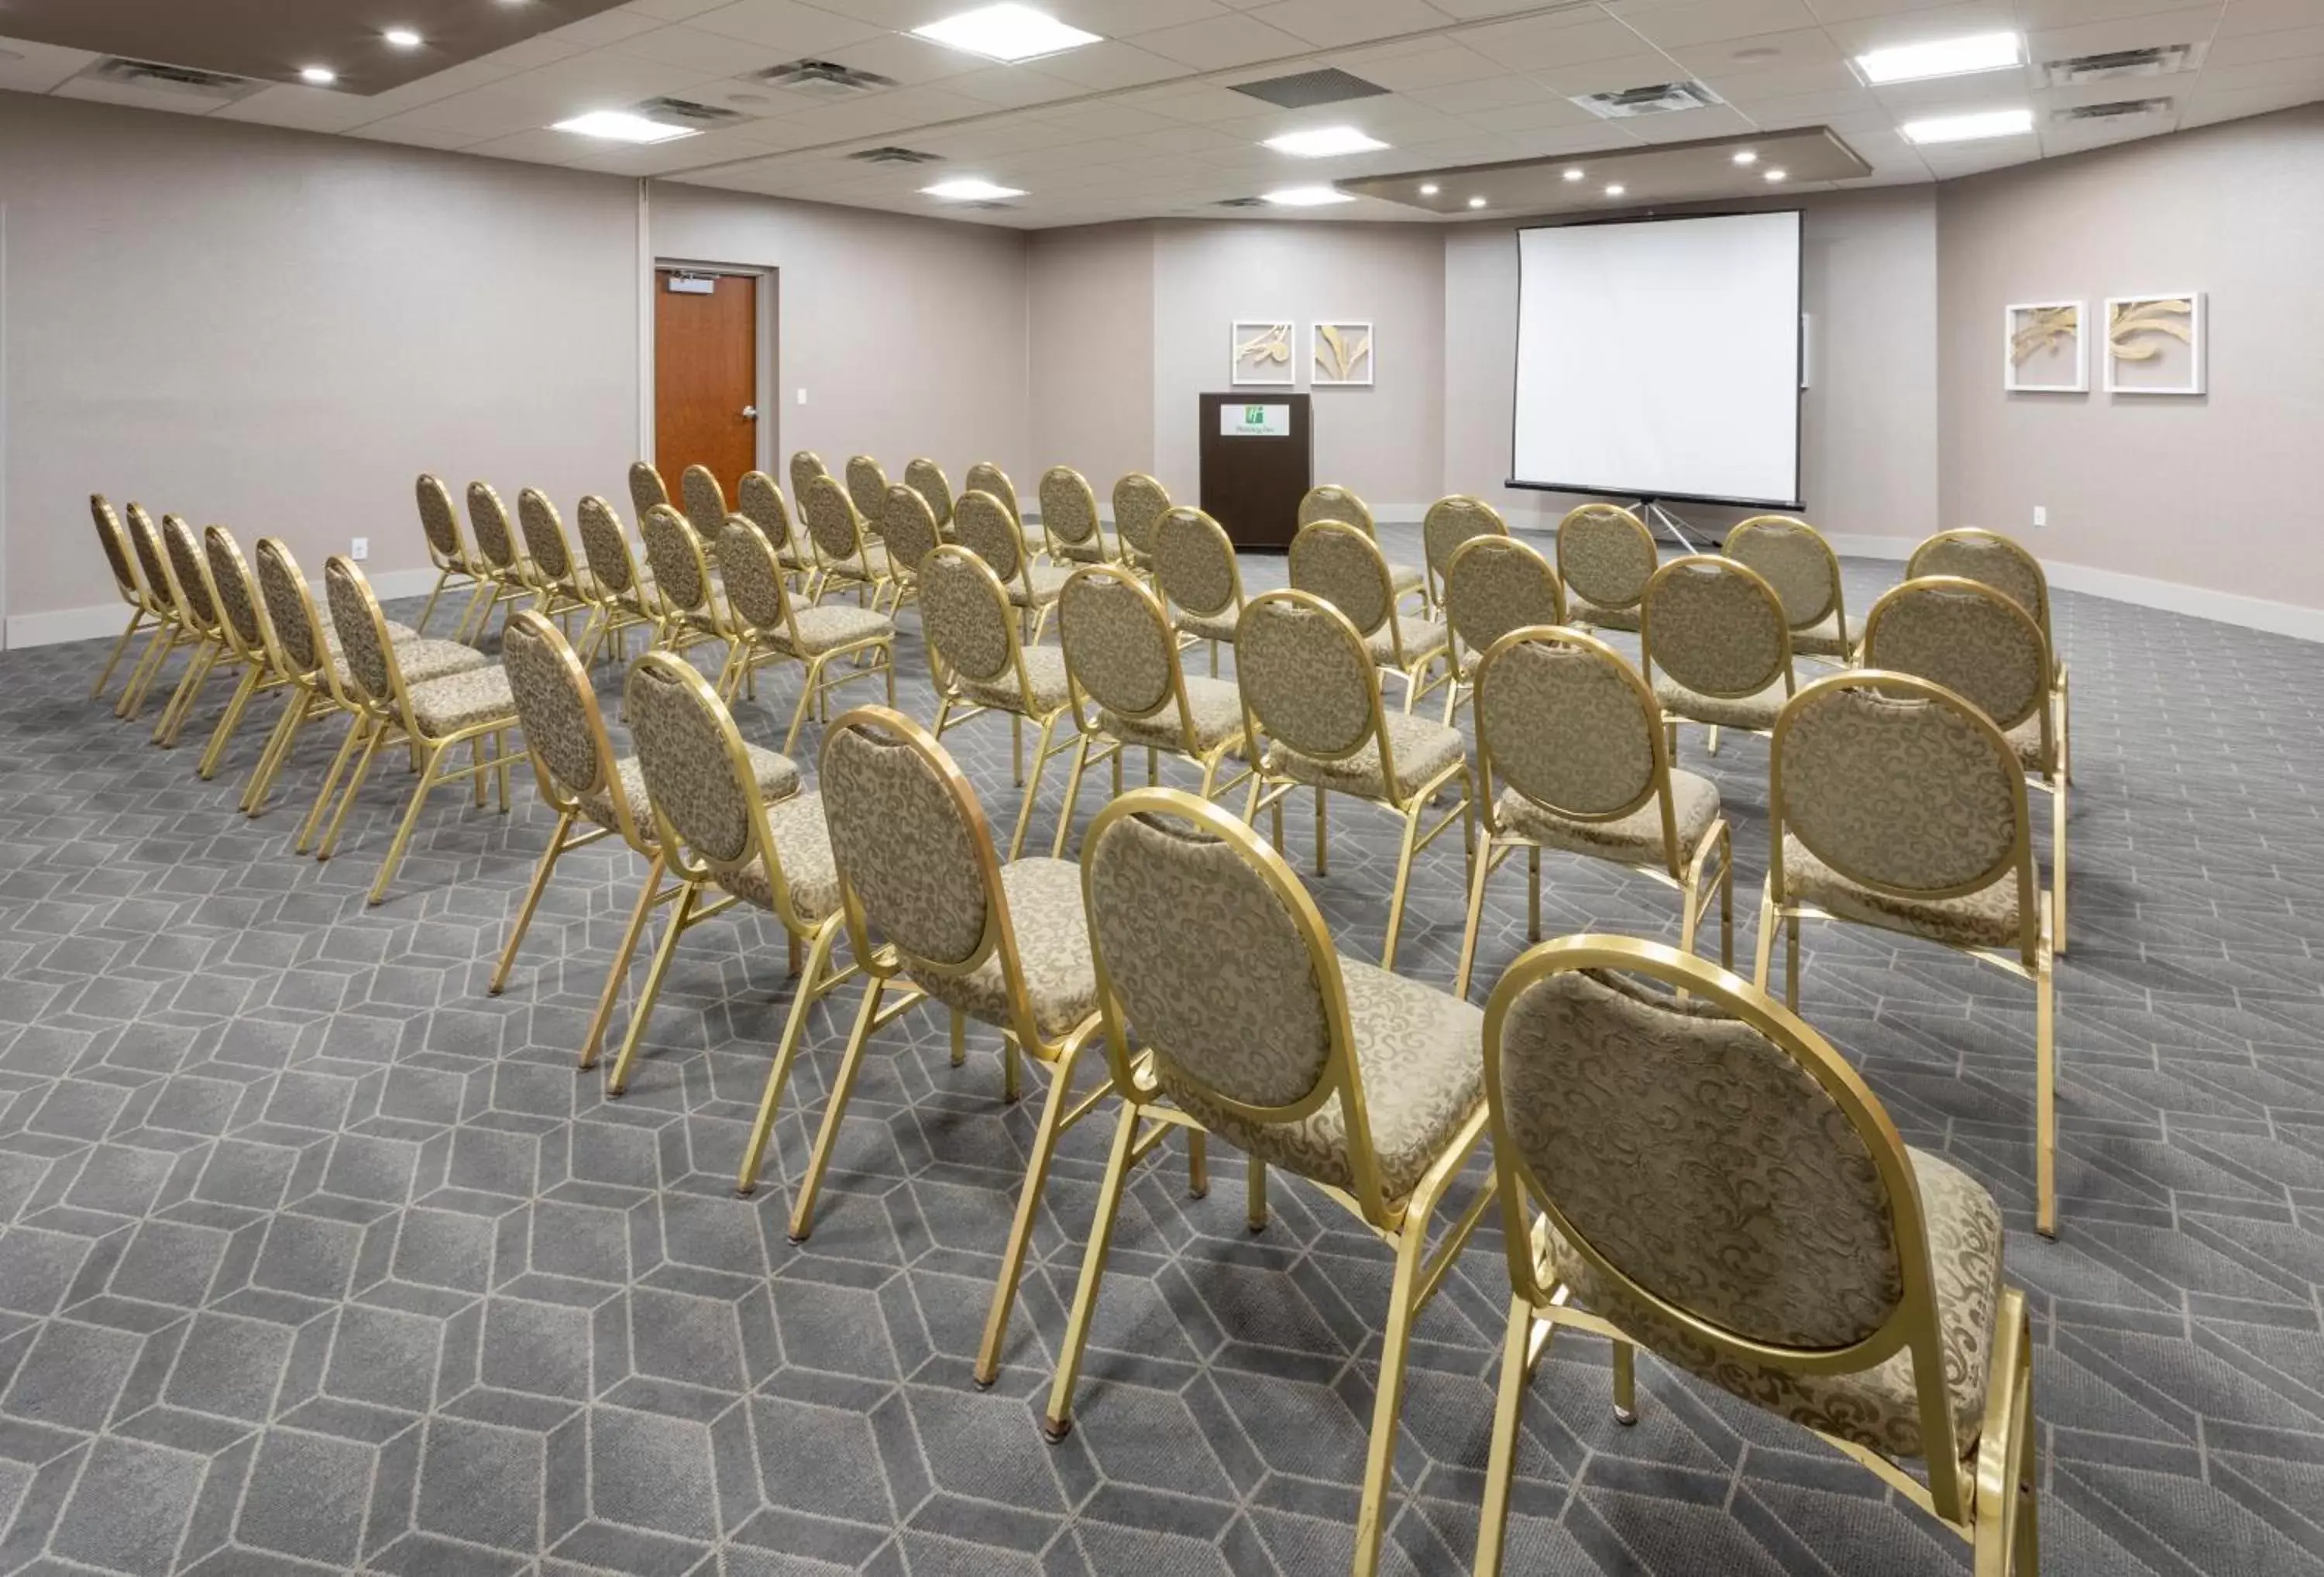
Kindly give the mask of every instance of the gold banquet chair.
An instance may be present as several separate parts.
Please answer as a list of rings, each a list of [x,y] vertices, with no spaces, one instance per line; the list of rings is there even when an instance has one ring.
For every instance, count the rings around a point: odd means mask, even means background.
[[[1508,538],[1509,532],[1499,512],[1484,502],[1468,494],[1454,494],[1439,499],[1424,512],[1422,530],[1427,605],[1439,611],[1444,607],[1446,580],[1454,553],[1468,542],[1480,537]]]
[[[1839,559],[1822,535],[1803,520],[1767,513],[1749,518],[1729,530],[1722,548],[1723,555],[1759,573],[1776,591],[1789,623],[1791,646],[1794,655],[1821,658],[1846,666],[1854,661],[1863,639],[1864,623],[1846,613],[1843,580]]]
[[[1155,477],[1139,472],[1123,475],[1116,483],[1111,493],[1120,560],[1139,574],[1151,577],[1154,567],[1155,537],[1160,520],[1173,508],[1167,490]]]
[[[1300,530],[1321,521],[1333,521],[1350,527],[1378,546],[1378,531],[1373,515],[1367,503],[1352,492],[1334,484],[1314,485],[1303,497],[1297,510],[1296,525]],[[1433,614],[1424,567],[1394,562],[1388,566],[1389,577],[1397,602],[1408,595],[1420,598],[1422,615]]]
[[[423,473],[415,481],[415,496],[428,556],[438,576],[415,626],[422,635],[442,594],[448,588],[461,585],[480,590],[490,576],[464,535],[449,490],[438,476]]]
[[[2048,648],[2052,663],[2051,701],[2056,714],[2055,727],[2061,774],[2071,782],[2069,669],[2057,646],[2047,576],[2036,557],[2011,538],[1980,528],[1961,528],[1940,532],[1917,545],[1906,565],[1907,579],[1935,576],[1956,576],[1987,584],[2006,595],[2034,618]]]
[[[1134,1162],[1175,1127],[1191,1130],[1190,1150],[1210,1133],[1246,1152],[1250,1224],[1265,1226],[1265,1169],[1277,1167],[1308,1181],[1386,1243],[1394,1254],[1351,1571],[1378,1572],[1413,1328],[1493,1201],[1489,1185],[1452,1221],[1431,1256],[1427,1240],[1453,1181],[1478,1150],[1485,1131],[1480,1010],[1446,992],[1336,953],[1321,913],[1285,861],[1227,811],[1177,790],[1145,788],[1114,800],[1098,815],[1084,842],[1082,872],[1111,1089],[1121,1108],[1050,1396],[1045,1431],[1053,1442],[1065,1437],[1125,1184]],[[1222,957],[1236,961],[1222,991]]]
[[[1020,853],[1048,760],[1076,748],[1076,736],[1053,742],[1057,724],[1073,711],[1065,656],[1056,647],[1026,647],[1006,590],[987,563],[966,546],[948,542],[922,559],[921,620],[939,703],[932,736],[939,742],[947,730],[985,713],[1004,713],[1010,716],[1015,783],[1025,790],[1008,854],[1013,862]],[[1027,788],[1023,732],[1028,720],[1038,725],[1030,786]]]
[[[471,628],[466,617],[455,632],[456,641],[481,641],[489,630],[493,613],[503,604],[537,601],[533,565],[518,548],[504,503],[492,484],[480,481],[468,484],[466,500],[471,532],[476,547],[476,562],[482,575],[476,596],[472,599],[470,612],[476,621]]]
[[[1872,1471],[1901,1498],[1936,1517],[1969,1546],[1978,1577],[2035,1577],[2038,1546],[2030,1329],[2024,1293],[2003,1281],[2003,1226],[1993,1198],[1950,1162],[1904,1144],[1886,1113],[1846,1058],[1793,1013],[1727,972],[1657,943],[1576,935],[1533,949],[1504,973],[1485,1009],[1483,1059],[1511,1292],[1475,1573],[1494,1577],[1503,1569],[1511,1483],[1529,1377],[1562,1328],[1612,1342],[1614,1410],[1624,1424],[1637,1418],[1633,1344],[1812,1434]]]
[[[1404,679],[1404,712],[1412,713],[1418,698],[1441,685],[1451,687],[1458,678],[1448,647],[1449,633],[1443,622],[1399,613],[1392,570],[1370,536],[1345,522],[1326,520],[1301,527],[1288,549],[1288,574],[1291,586],[1315,594],[1346,615],[1361,636],[1376,666]],[[1424,683],[1425,676],[1441,664],[1443,671],[1433,681]]]
[[[1231,756],[1253,756],[1239,688],[1231,681],[1185,675],[1170,622],[1158,599],[1130,571],[1116,564],[1084,566],[1066,581],[1059,603],[1060,640],[1080,738],[1052,854],[1061,856],[1067,842],[1084,775],[1094,764],[1111,761],[1114,794],[1121,792],[1123,754],[1134,746],[1145,749],[1148,785],[1157,781],[1157,757],[1165,752],[1186,761],[1201,771],[1200,798],[1206,800],[1243,782],[1249,770],[1221,782],[1220,772]]]
[[[848,498],[869,528],[875,530],[884,514],[889,484],[884,469],[875,457],[859,454],[849,457],[844,466],[844,486]]]
[[[1155,529],[1155,586],[1171,613],[1172,625],[1182,648],[1201,641],[1208,644],[1210,676],[1218,677],[1220,646],[1232,644],[1245,604],[1238,558],[1231,540],[1214,519],[1198,508],[1181,505],[1166,512]]]
[[[853,588],[859,604],[878,611],[883,599],[900,592],[885,544],[866,530],[864,520],[846,492],[835,478],[825,475],[811,478],[797,500],[815,558],[816,570],[808,598],[816,603],[835,588]]]
[[[124,506],[126,536],[143,580],[147,604],[154,619],[153,627],[132,670],[115,709],[116,716],[126,719],[135,715],[171,654],[187,642],[196,639],[186,624],[180,591],[175,582],[159,530],[143,506],[133,500]]]
[[[730,511],[723,486],[715,475],[706,465],[695,464],[687,466],[681,475],[680,498],[677,501],[682,514],[699,540],[706,545],[715,541]]]
[[[918,598],[919,567],[926,556],[943,541],[934,512],[921,493],[908,484],[891,484],[883,500],[881,533],[891,569],[899,583],[898,602]]]
[[[106,660],[89,693],[92,700],[101,696],[131,641],[147,619],[163,619],[158,603],[140,579],[118,515],[104,494],[92,493],[88,497],[93,521],[119,597],[131,609],[129,621],[112,648]]]
[[[1447,694],[1443,721],[1451,724],[1461,703],[1471,698],[1477,671],[1486,651],[1511,631],[1536,625],[1563,625],[1567,622],[1563,589],[1554,568],[1532,545],[1505,535],[1483,535],[1462,542],[1450,556],[1440,588],[1455,678]]]
[[[804,593],[811,569],[810,550],[803,546],[780,489],[770,476],[761,471],[754,470],[745,473],[738,483],[735,510],[759,528],[775,549],[781,570]]]
[[[984,492],[1003,507],[1009,519],[1022,533],[1025,530],[1018,493],[1010,479],[1001,468],[992,462],[978,461],[971,465],[965,473],[963,492]],[[1020,541],[1026,541],[1028,554],[1042,545],[1038,540],[1029,540],[1020,536]]]
[[[1120,556],[1105,540],[1094,494],[1085,477],[1069,466],[1056,466],[1044,473],[1037,487],[1041,508],[1041,527],[1051,562],[1063,566],[1111,563]]]
[[[1671,766],[1660,707],[1643,679],[1615,650],[1593,635],[1568,629],[1534,627],[1512,631],[1486,653],[1476,684],[1477,792],[1484,841],[1476,862],[1455,988],[1467,995],[1489,876],[1496,865],[1522,846],[1528,861],[1527,940],[1539,942],[1541,853],[1547,848],[1640,870],[1680,892],[1683,952],[1693,952],[1699,927],[1715,896],[1720,908],[1721,965],[1732,968],[1732,838],[1714,781]]]
[[[655,466],[644,460],[637,460],[628,467],[627,485],[634,514],[640,519],[653,507],[671,504],[673,501],[663,479]]]
[[[641,524],[660,620],[654,649],[680,651],[706,641],[734,644],[723,585],[709,565],[707,549],[686,516],[669,505],[650,509]]]
[[[803,498],[808,483],[816,476],[828,475],[827,467],[817,454],[810,450],[801,449],[793,453],[788,463],[788,474],[790,484],[789,498],[796,503]]]
[[[1985,583],[1952,576],[1930,576],[1906,581],[1881,596],[1868,617],[1863,650],[1868,666],[1925,678],[1969,700],[2000,729],[2026,773],[2052,797],[2052,908],[2053,952],[2061,957],[2067,954],[2067,786],[2047,679],[2052,669],[2046,641],[2030,614],[2008,595]]]
[[[727,666],[718,687],[722,698],[730,698],[757,662],[795,660],[803,666],[802,689],[781,748],[790,752],[811,706],[827,722],[830,693],[844,684],[882,678],[890,705],[895,700],[894,623],[888,616],[862,608],[842,605],[798,605],[788,592],[775,549],[754,523],[739,513],[730,517],[718,542],[730,641]],[[831,665],[844,659],[861,662],[835,678],[828,675]]]
[[[1393,882],[1381,966],[1393,969],[1414,857],[1457,820],[1462,824],[1463,855],[1473,852],[1472,804],[1464,740],[1456,729],[1405,713],[1388,714],[1381,702],[1378,671],[1359,632],[1342,612],[1310,593],[1291,589],[1267,593],[1248,604],[1239,629],[1235,656],[1248,734],[1259,756],[1243,819],[1255,825],[1259,809],[1272,807],[1275,843],[1282,846],[1282,800],[1303,784],[1314,790],[1314,864],[1318,876],[1328,872],[1327,796],[1335,792],[1382,806],[1402,818],[1404,828]],[[1419,828],[1434,797],[1446,789],[1457,794],[1459,805],[1424,835]]]
[[[996,496],[973,488],[955,502],[954,539],[980,557],[1006,587],[1028,646],[1038,644],[1056,605],[1068,571],[1053,564],[1036,562],[1025,549],[1022,531],[1009,506]]]
[[[973,1375],[980,1387],[993,1384],[1051,1160],[1059,1137],[1106,1097],[1103,1086],[1075,1102],[1071,1091],[1079,1057],[1097,1028],[1094,985],[1078,871],[1069,862],[1035,858],[1001,862],[974,791],[946,752],[917,723],[891,710],[865,706],[837,718],[825,737],[819,776],[852,947],[868,979],[841,1067],[834,1080],[807,1174],[798,1187],[788,1231],[796,1242],[811,1233],[814,1209],[870,1039],[878,1028],[925,1000],[942,1003],[950,1012],[953,1065],[965,1061],[965,1022],[972,1019],[1000,1030],[1005,1099],[1019,1097],[1020,1055],[1042,1065],[1051,1075]]]
[[[291,682],[290,673],[275,661],[259,608],[262,595],[231,533],[223,525],[214,524],[205,529],[200,572],[206,590],[219,613],[218,627],[232,662],[242,669],[241,678],[216,726],[198,767],[198,777],[211,779],[228,742],[238,729],[251,700],[260,690],[278,687]],[[417,638],[409,627],[392,623],[388,626],[391,638],[401,642]]]
[[[192,645],[179,683],[151,735],[152,742],[165,748],[174,748],[199,696],[220,660],[238,655],[224,627],[224,619],[208,580],[202,548],[190,524],[173,512],[164,515],[161,528],[166,567],[180,613],[180,626]]]
[[[2025,779],[2016,753],[1994,723],[1969,701],[1928,680],[1876,669],[1836,673],[1802,690],[1783,711],[1772,744],[1769,805],[1772,847],[1759,919],[1756,981],[1766,986],[1779,918],[1785,944],[1785,1002],[1798,1006],[1800,920],[1812,917],[1851,922],[1946,945],[2025,979],[2035,987],[2037,1230],[2046,1237],[2055,1234],[2055,1076],[2052,927],[2029,835]]]
[[[1674,757],[1681,719],[1707,725],[1709,752],[1716,755],[1721,727],[1766,735],[1796,687],[1788,620],[1779,595],[1761,576],[1733,560],[1710,555],[1692,555],[1672,560],[1655,572],[1639,606],[1641,665],[1664,711],[1668,747]]]
[[[592,595],[595,604],[577,649],[586,668],[609,645],[617,659],[627,660],[627,632],[641,627],[659,632],[664,614],[650,571],[640,571],[624,525],[611,505],[595,494],[583,497],[577,510],[577,525],[586,573],[584,584]]]
[[[1660,558],[1652,534],[1630,510],[1611,504],[1590,503],[1567,512],[1556,529],[1555,566],[1566,591],[1571,619],[1577,626],[1637,632],[1640,626],[1640,604]]]
[[[908,462],[904,475],[904,483],[921,494],[936,523],[940,535],[948,532],[954,506],[954,494],[945,471],[936,461],[926,457],[914,457]]]
[[[599,606],[599,595],[587,579],[585,567],[575,556],[559,513],[551,501],[538,490],[527,486],[519,494],[518,521],[536,595],[534,609],[553,620],[568,620],[576,613],[594,617]]]

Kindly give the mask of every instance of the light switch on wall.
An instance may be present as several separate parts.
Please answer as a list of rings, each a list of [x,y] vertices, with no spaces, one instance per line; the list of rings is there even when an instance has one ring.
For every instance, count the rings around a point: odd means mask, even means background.
[[[2033,525],[2037,528],[2046,527],[2046,506],[2035,505],[2033,510]]]
[[[804,387],[800,387],[797,390],[796,400],[798,404],[804,407],[807,402],[807,392]]]
[[[368,554],[368,539],[364,537],[355,537],[351,540],[350,556],[353,560],[361,561],[367,559]]]

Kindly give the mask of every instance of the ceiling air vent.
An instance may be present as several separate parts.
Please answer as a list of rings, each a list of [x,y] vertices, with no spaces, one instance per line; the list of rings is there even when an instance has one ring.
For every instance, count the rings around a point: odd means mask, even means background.
[[[1633,88],[1572,97],[1570,101],[1603,119],[1628,118],[1712,106],[1721,102],[1708,88],[1695,80]]]
[[[758,73],[755,78],[777,88],[822,97],[836,97],[897,86],[896,79],[871,71],[856,69],[828,60],[803,59]]]
[[[2065,124],[2112,121],[2147,116],[2168,115],[2173,111],[2175,100],[2169,97],[2152,97],[2061,107],[2052,111],[2052,121]]]
[[[943,161],[943,155],[896,145],[887,145],[856,151],[845,156],[851,160],[874,164],[893,165],[918,165]]]
[[[2208,43],[2164,45],[2084,55],[2045,61],[2042,68],[2044,86],[2061,87],[2117,79],[2164,75],[2199,68],[2208,51]]]
[[[711,129],[733,125],[751,118],[742,112],[674,97],[657,97],[633,106],[633,113],[664,124],[681,124],[696,129]]]
[[[1287,109],[1299,109],[1383,95],[1389,90],[1339,69],[1326,68],[1258,81],[1232,85],[1232,90]]]
[[[76,79],[106,83],[180,97],[188,100],[220,104],[234,102],[266,86],[263,81],[221,72],[122,57],[100,58],[77,74]]]

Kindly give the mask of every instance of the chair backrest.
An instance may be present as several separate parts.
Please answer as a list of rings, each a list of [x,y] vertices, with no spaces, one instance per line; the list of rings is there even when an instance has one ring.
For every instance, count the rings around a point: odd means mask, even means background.
[[[2047,732],[2051,663],[2047,645],[2032,615],[2005,592],[1984,583],[1958,576],[1926,576],[1906,581],[1885,594],[1872,607],[1865,626],[1865,662],[1868,667],[1913,675],[1942,686],[1970,700],[2006,733],[2040,711]]]
[[[1368,1218],[1380,1220],[1384,1204],[1337,954],[1317,907],[1280,854],[1232,815],[1183,791],[1145,788],[1116,798],[1102,810],[1083,843],[1083,883],[1108,1046],[1119,1084],[1132,1082],[1128,1050],[1150,1047],[1159,1087],[1254,1123],[1297,1124],[1336,1097],[1341,1106],[1354,1194]],[[1231,989],[1222,989],[1221,960],[1231,957]]]
[[[1589,1267],[1599,1313],[1629,1330],[1672,1331],[1692,1349],[1687,1365],[1716,1376],[1726,1360],[1812,1373],[1870,1370],[1908,1347],[1932,1468],[1950,1473],[1956,1460],[1932,1262],[1916,1176],[1900,1137],[1874,1096],[1842,1056],[1779,1002],[1715,965],[1658,942],[1579,935],[1533,948],[1505,973],[1488,1001],[1484,1028],[1485,1085],[1517,1285],[1528,1297],[1547,1298],[1533,1269],[1532,1206]]]
[[[162,540],[178,594],[180,608],[189,622],[204,633],[216,630],[219,613],[205,576],[199,541],[193,529],[182,517],[170,512],[162,520]]]
[[[360,567],[341,556],[334,555],[326,559],[325,582],[331,619],[349,675],[360,696],[379,707],[401,707],[403,688],[397,661],[376,597]]]
[[[922,493],[908,484],[898,484],[887,488],[881,508],[882,534],[890,561],[903,574],[916,573],[920,563],[942,540],[935,512]]]
[[[1489,650],[1479,669],[1475,699],[1480,798],[1489,807],[1495,779],[1518,795],[1568,820],[1600,823],[1626,817],[1657,798],[1661,800],[1666,862],[1675,868],[1679,853],[1661,708],[1640,675],[1610,647],[1582,631],[1534,627],[1510,632]]]
[[[790,512],[777,484],[766,473],[754,469],[744,474],[737,484],[736,511],[752,521],[778,550],[794,546]]]
[[[955,543],[941,545],[922,558],[919,572],[919,605],[925,638],[934,658],[959,678],[984,685],[1001,684],[1015,677],[1020,669],[1019,628],[1005,588],[991,567],[969,547]]]
[[[1237,677],[1244,706],[1257,730],[1311,760],[1337,760],[1351,755],[1377,738],[1384,758],[1389,751],[1380,706],[1378,674],[1360,635],[1343,613],[1313,593],[1292,589],[1267,593],[1247,604],[1238,627],[1235,647]],[[1393,783],[1392,763],[1383,762],[1385,779]]]
[[[431,474],[421,474],[415,482],[415,496],[420,521],[431,559],[442,567],[470,568],[470,559],[449,490],[440,478]]]
[[[1199,508],[1180,505],[1167,512],[1157,525],[1154,551],[1156,580],[1168,602],[1191,613],[1215,618],[1240,606],[1243,598],[1239,565],[1231,540],[1216,521]]]
[[[1556,563],[1560,577],[1568,589],[1597,607],[1619,611],[1637,606],[1657,566],[1658,553],[1651,533],[1630,510],[1612,504],[1591,503],[1575,508],[1562,519],[1556,532]]]
[[[786,877],[768,826],[764,799],[738,727],[708,681],[679,655],[657,650],[632,663],[624,688],[624,710],[656,821],[653,839],[673,868],[694,881],[724,876],[762,860],[779,915],[790,910]]]
[[[124,506],[124,519],[129,543],[157,610],[175,616],[180,612],[179,599],[159,530],[145,508],[133,500]]]
[[[649,462],[639,460],[632,463],[627,473],[628,485],[635,516],[641,519],[647,511],[658,505],[666,505],[672,502],[666,485],[658,469]]]
[[[530,560],[539,584],[569,589],[574,569],[573,558],[559,514],[550,499],[538,490],[529,487],[520,493],[518,519],[527,554]]]
[[[905,483],[921,493],[940,529],[951,521],[954,506],[954,495],[948,480],[941,466],[934,460],[927,457],[915,457],[908,461],[904,475]]]
[[[1823,536],[1805,521],[1782,515],[1758,515],[1742,521],[1729,530],[1722,547],[1724,555],[1754,569],[1775,589],[1793,631],[1805,631],[1843,613],[1843,594],[1839,560]],[[1844,628],[1844,617],[1834,620]]]
[[[809,481],[816,475],[827,475],[827,467],[816,452],[803,449],[794,452],[788,463],[788,472],[790,482],[790,497],[795,502],[801,498]]]
[[[1649,675],[1657,667],[1685,688],[1707,696],[1733,697],[1757,695],[1780,681],[1788,690],[1793,680],[1788,618],[1775,589],[1754,571],[1732,560],[1711,555],[1692,555],[1673,560],[1655,572],[1641,603],[1641,650]]]
[[[1105,711],[1130,720],[1148,717],[1181,698],[1184,689],[1175,634],[1160,602],[1139,580],[1118,565],[1089,565],[1076,570],[1061,587],[1057,614],[1065,664],[1071,684]],[[1190,723],[1182,706],[1178,715],[1183,733]]]
[[[862,548],[862,518],[845,489],[833,477],[824,474],[811,478],[796,498],[808,534],[820,558],[829,562],[841,562],[859,557]]]
[[[1878,891],[1923,899],[1983,890],[2015,867],[2021,877],[2020,911],[2028,949],[2038,927],[2023,772],[1999,729],[1970,702],[1930,681],[1881,670],[1856,669],[1833,675],[1803,690],[1786,705],[1775,728],[1771,756],[1769,803],[1777,853],[1771,865],[1780,881],[1782,836],[1788,834],[1840,876]]]
[[[729,512],[722,484],[706,466],[696,464],[687,466],[681,476],[681,492],[684,514],[699,538],[706,541],[715,540]]]
[[[1353,492],[1339,485],[1327,484],[1312,487],[1303,497],[1298,507],[1296,524],[1303,528],[1319,521],[1336,521],[1357,528],[1367,537],[1377,537],[1374,518],[1367,504]]]
[[[488,483],[478,481],[467,484],[466,498],[471,530],[485,567],[503,572],[514,566],[517,556],[507,512],[496,490]]]
[[[1119,478],[1111,495],[1119,541],[1136,555],[1150,560],[1154,553],[1156,532],[1162,516],[1173,507],[1167,488],[1152,475],[1136,472]]]
[[[1388,567],[1375,542],[1366,532],[1347,522],[1326,519],[1301,526],[1291,544],[1288,556],[1288,577],[1293,587],[1314,593],[1344,613],[1360,634],[1370,635],[1389,622],[1396,601]]]
[[[1980,528],[1960,528],[1938,533],[1917,545],[1906,566],[1905,576],[1953,576],[1980,582],[2003,592],[2032,615],[2054,650],[2055,643],[2047,577],[2037,558],[2012,538]]]
[[[775,548],[754,521],[738,512],[729,516],[716,541],[721,580],[731,613],[743,630],[763,636],[779,633],[787,637],[796,635],[793,609]]]
[[[608,791],[616,781],[616,769],[595,689],[572,647],[551,621],[534,609],[523,609],[508,618],[501,652],[525,742],[541,779],[542,791],[562,810],[573,810],[577,800],[595,793],[610,798],[624,835],[634,844],[651,832],[630,825],[626,794]]]
[[[844,464],[845,491],[860,514],[868,521],[879,521],[883,513],[889,484],[883,468],[876,459],[867,455],[852,456]]]
[[[1019,580],[1024,570],[1023,540],[1014,515],[1005,502],[981,489],[973,489],[957,499],[953,523],[956,539],[985,561],[1004,584]]]
[[[124,600],[134,605],[143,605],[143,595],[118,514],[103,494],[92,493],[89,499],[93,522],[110,570]]]
[[[638,588],[635,563],[623,524],[610,504],[595,494],[585,496],[578,505],[577,524],[583,553],[594,580],[609,594],[627,595]]]
[[[657,595],[669,610],[677,613],[701,614],[709,611],[708,569],[701,541],[685,517],[670,505],[659,505],[649,511],[641,524],[648,561],[654,574]]]
[[[218,523],[205,528],[202,540],[206,581],[220,612],[220,631],[235,652],[252,659],[264,658],[268,651],[259,605],[260,599],[247,564],[229,530]]]
[[[1443,604],[1452,639],[1470,651],[1481,654],[1511,631],[1535,625],[1562,625],[1565,620],[1564,593],[1554,569],[1531,544],[1504,535],[1482,535],[1460,543],[1448,559],[1443,580]]]
[[[1012,482],[1002,469],[991,462],[981,461],[972,464],[965,475],[964,490],[986,492],[1004,507],[1010,520],[1021,527],[1021,512],[1018,494]]]
[[[1500,514],[1489,504],[1471,495],[1460,494],[1441,498],[1425,512],[1422,528],[1425,563],[1429,573],[1440,581],[1447,575],[1453,553],[1463,544],[1480,536],[1506,537],[1508,530]]]
[[[1042,512],[1042,525],[1050,540],[1063,549],[1083,558],[1103,549],[1096,500],[1087,480],[1071,466],[1056,466],[1043,473],[1038,489]]]
[[[266,611],[265,627],[272,637],[271,654],[281,671],[303,679],[317,676],[325,650],[318,612],[298,564],[288,548],[277,539],[261,538],[254,546],[259,586]]]

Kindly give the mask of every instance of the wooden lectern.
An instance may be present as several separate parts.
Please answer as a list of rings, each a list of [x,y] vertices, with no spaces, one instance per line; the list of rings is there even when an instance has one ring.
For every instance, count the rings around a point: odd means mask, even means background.
[[[1220,522],[1237,549],[1285,551],[1296,532],[1298,504],[1314,483],[1310,395],[1289,389],[1250,389],[1238,392],[1200,394],[1200,506]]]

